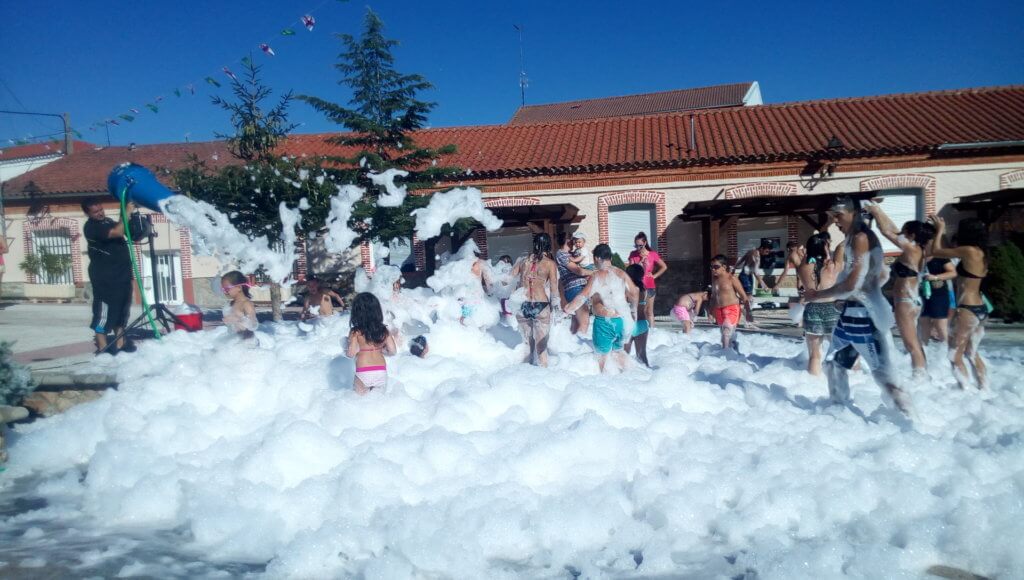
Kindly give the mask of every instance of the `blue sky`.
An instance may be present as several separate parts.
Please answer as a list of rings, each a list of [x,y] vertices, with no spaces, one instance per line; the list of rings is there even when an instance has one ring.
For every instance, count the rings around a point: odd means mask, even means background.
[[[112,144],[208,140],[230,128],[226,115],[208,103],[214,88],[202,81],[207,75],[226,82],[221,66],[238,69],[240,58],[249,53],[263,66],[266,82],[279,93],[292,90],[344,103],[349,95],[333,66],[342,47],[333,32],[358,33],[367,4],[384,19],[388,36],[402,42],[395,52],[398,71],[422,74],[437,87],[424,96],[439,103],[430,121],[433,126],[491,124],[507,122],[519,104],[517,24],[523,24],[529,85],[526,101],[532,104],[758,80],[766,103],[1020,83],[1024,81],[1024,3],[938,0],[930,2],[683,2],[533,1],[345,2],[337,0],[159,1],[38,0],[0,3],[0,109],[67,112],[86,139],[104,145],[107,134],[84,130],[89,124],[140,108],[135,121],[110,128]],[[0,115],[0,142],[59,131],[59,121]],[[295,103],[290,113],[302,133],[337,129],[302,103]],[[318,21],[313,33],[302,28],[298,18],[310,10]],[[268,58],[256,47],[268,42],[278,55]],[[144,108],[162,95],[157,115]],[[283,38],[278,32],[290,25],[297,35]],[[189,97],[183,87],[192,82],[198,94]],[[173,96],[176,86],[187,96]]]

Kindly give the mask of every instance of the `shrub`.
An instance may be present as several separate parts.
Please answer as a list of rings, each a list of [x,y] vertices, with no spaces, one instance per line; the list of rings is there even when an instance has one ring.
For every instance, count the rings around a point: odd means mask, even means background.
[[[613,253],[611,260],[612,265],[620,269],[625,270],[626,265],[619,255],[617,253]]]
[[[1024,255],[1016,244],[1008,243],[996,247],[991,253],[989,263],[989,272],[986,282],[986,293],[992,302],[995,309],[994,314],[1008,321],[1024,319]]]
[[[18,405],[23,397],[36,388],[31,379],[31,375],[28,369],[14,361],[11,348],[11,342],[0,342],[0,405]]]

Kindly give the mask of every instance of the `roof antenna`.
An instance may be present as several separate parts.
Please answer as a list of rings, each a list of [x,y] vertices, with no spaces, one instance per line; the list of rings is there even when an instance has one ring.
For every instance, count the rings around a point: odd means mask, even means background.
[[[521,105],[525,107],[525,90],[528,85],[528,81],[525,69],[525,63],[523,41],[523,27],[515,23],[513,26],[518,32],[519,38],[520,66],[519,81],[521,92]]]
[[[696,151],[695,137],[695,133],[694,114],[692,113],[690,114],[689,125],[690,125],[688,155]]]

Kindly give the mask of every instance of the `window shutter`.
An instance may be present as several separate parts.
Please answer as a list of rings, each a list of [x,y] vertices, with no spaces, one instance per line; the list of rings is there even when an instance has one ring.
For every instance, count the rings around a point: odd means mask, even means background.
[[[884,191],[881,195],[878,203],[886,214],[890,218],[897,228],[901,228],[905,222],[921,219],[920,210],[920,198],[921,190],[917,188]],[[900,251],[898,247],[880,234],[877,224],[873,222],[872,227],[879,238],[884,252],[888,253]]]
[[[631,204],[613,207],[609,211],[608,227],[609,231],[609,244],[613,253],[617,253],[623,261],[627,260],[630,253],[634,248],[634,239],[639,232],[643,232],[647,235],[649,244],[653,250],[658,251],[657,242],[656,219],[655,208],[654,204]]]

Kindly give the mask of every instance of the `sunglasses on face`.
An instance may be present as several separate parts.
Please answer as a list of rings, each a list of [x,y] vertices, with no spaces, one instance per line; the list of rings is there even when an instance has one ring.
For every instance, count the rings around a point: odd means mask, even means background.
[[[237,284],[225,287],[221,287],[224,294],[228,294],[232,289],[240,287],[248,287],[251,285],[248,283],[239,283],[241,284]]]

